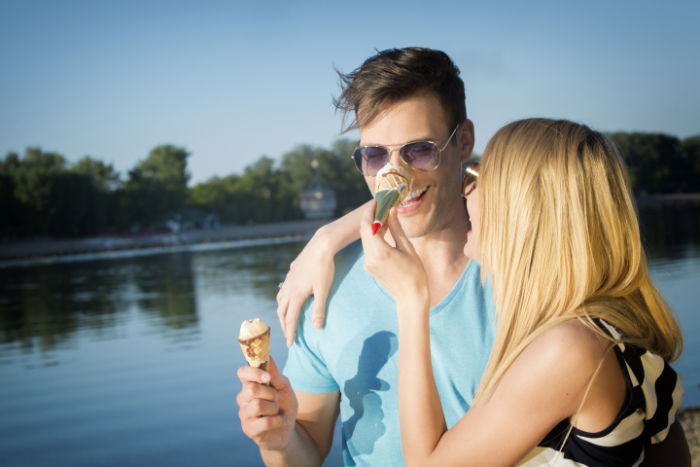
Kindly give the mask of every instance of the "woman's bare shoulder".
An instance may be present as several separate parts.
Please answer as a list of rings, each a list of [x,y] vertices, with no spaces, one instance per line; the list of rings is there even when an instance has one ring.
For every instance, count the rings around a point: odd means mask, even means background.
[[[545,331],[532,342],[523,354],[527,354],[531,358],[541,359],[551,363],[556,362],[558,367],[567,368],[574,368],[580,371],[590,367],[595,368],[610,347],[612,343],[590,327],[578,319],[571,319],[555,325]]]

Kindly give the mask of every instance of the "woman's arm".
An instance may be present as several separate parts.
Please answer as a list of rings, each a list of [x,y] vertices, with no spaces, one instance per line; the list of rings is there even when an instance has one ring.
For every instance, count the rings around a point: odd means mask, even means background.
[[[416,308],[406,304],[399,312],[399,405],[403,448],[407,465],[483,465],[486,458],[489,466],[512,466],[521,460],[562,420],[569,418],[577,412],[588,383],[598,364],[605,354],[605,344],[595,341],[595,337],[585,335],[591,332],[578,323],[563,323],[549,330],[529,345],[506,372],[490,398],[483,400],[469,410],[456,425],[447,430],[431,368],[428,319],[418,317]],[[590,413],[600,409],[600,392],[591,391],[581,412],[591,421]],[[618,406],[597,421],[596,431],[609,425],[621,407],[621,400]],[[605,386],[609,383],[601,372],[595,379],[596,386]],[[614,352],[608,354],[616,365]]]
[[[392,212],[388,225],[397,247],[391,247],[381,237],[371,236],[371,218],[364,218],[361,227],[366,269],[397,299],[397,312],[399,324],[399,407],[404,458],[408,465],[481,465],[514,465],[536,446],[549,431],[561,421],[576,413],[589,380],[606,354],[607,344],[578,322],[567,322],[556,326],[535,339],[512,364],[491,395],[472,408],[455,426],[447,430],[432,370],[430,347],[429,310],[425,271]],[[590,393],[582,414],[601,409],[600,394],[605,399],[607,392]],[[596,386],[608,387],[610,378],[622,377],[619,373],[605,372],[596,377]],[[611,410],[601,410],[608,417],[603,423],[610,423],[620,408],[621,401]],[[614,354],[610,353],[612,363],[616,365]]]
[[[277,295],[277,313],[288,347],[292,344],[295,335],[298,317],[302,306],[309,296],[314,295],[314,303],[312,313],[312,319],[316,328],[320,328],[324,324],[327,298],[334,276],[334,255],[359,238],[359,226],[363,210],[367,203],[340,218],[319,228],[311,239],[291,264],[289,271]]]
[[[407,319],[399,319],[399,348],[398,352],[399,364],[398,380],[399,388],[399,414],[404,455],[407,464],[420,465],[422,460],[428,461],[439,442],[441,437],[447,430],[443,412],[436,386],[432,369],[430,348],[428,303],[420,300],[407,297],[407,301],[397,303],[397,312],[402,316],[407,316]]]

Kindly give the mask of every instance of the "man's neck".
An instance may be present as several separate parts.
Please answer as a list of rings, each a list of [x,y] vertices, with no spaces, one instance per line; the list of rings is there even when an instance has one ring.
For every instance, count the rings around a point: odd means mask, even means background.
[[[461,239],[450,239],[446,232],[440,239],[428,240],[417,239],[413,243],[417,253],[423,262],[427,274],[431,300],[430,307],[440,302],[452,289],[465,268],[468,260],[464,255],[463,250],[465,236],[462,232]]]
[[[468,261],[463,252],[466,239],[468,221],[465,213],[461,213],[456,218],[452,218],[449,225],[421,237],[412,238],[411,241],[426,270],[431,298],[431,306],[436,305],[450,292],[461,275]]]

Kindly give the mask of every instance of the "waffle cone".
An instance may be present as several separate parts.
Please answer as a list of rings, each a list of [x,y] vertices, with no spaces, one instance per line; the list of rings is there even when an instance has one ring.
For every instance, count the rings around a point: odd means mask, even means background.
[[[267,365],[269,360],[270,346],[270,330],[268,326],[268,329],[260,335],[247,339],[238,338],[242,351],[247,361],[250,366],[267,370]]]

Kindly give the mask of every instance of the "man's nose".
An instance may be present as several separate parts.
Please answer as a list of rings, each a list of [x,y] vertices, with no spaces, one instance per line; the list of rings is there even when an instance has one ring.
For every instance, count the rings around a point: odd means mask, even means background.
[[[389,162],[394,166],[403,166],[407,168],[411,168],[408,166],[400,155],[400,148],[393,148],[395,149],[390,149],[390,157]]]

